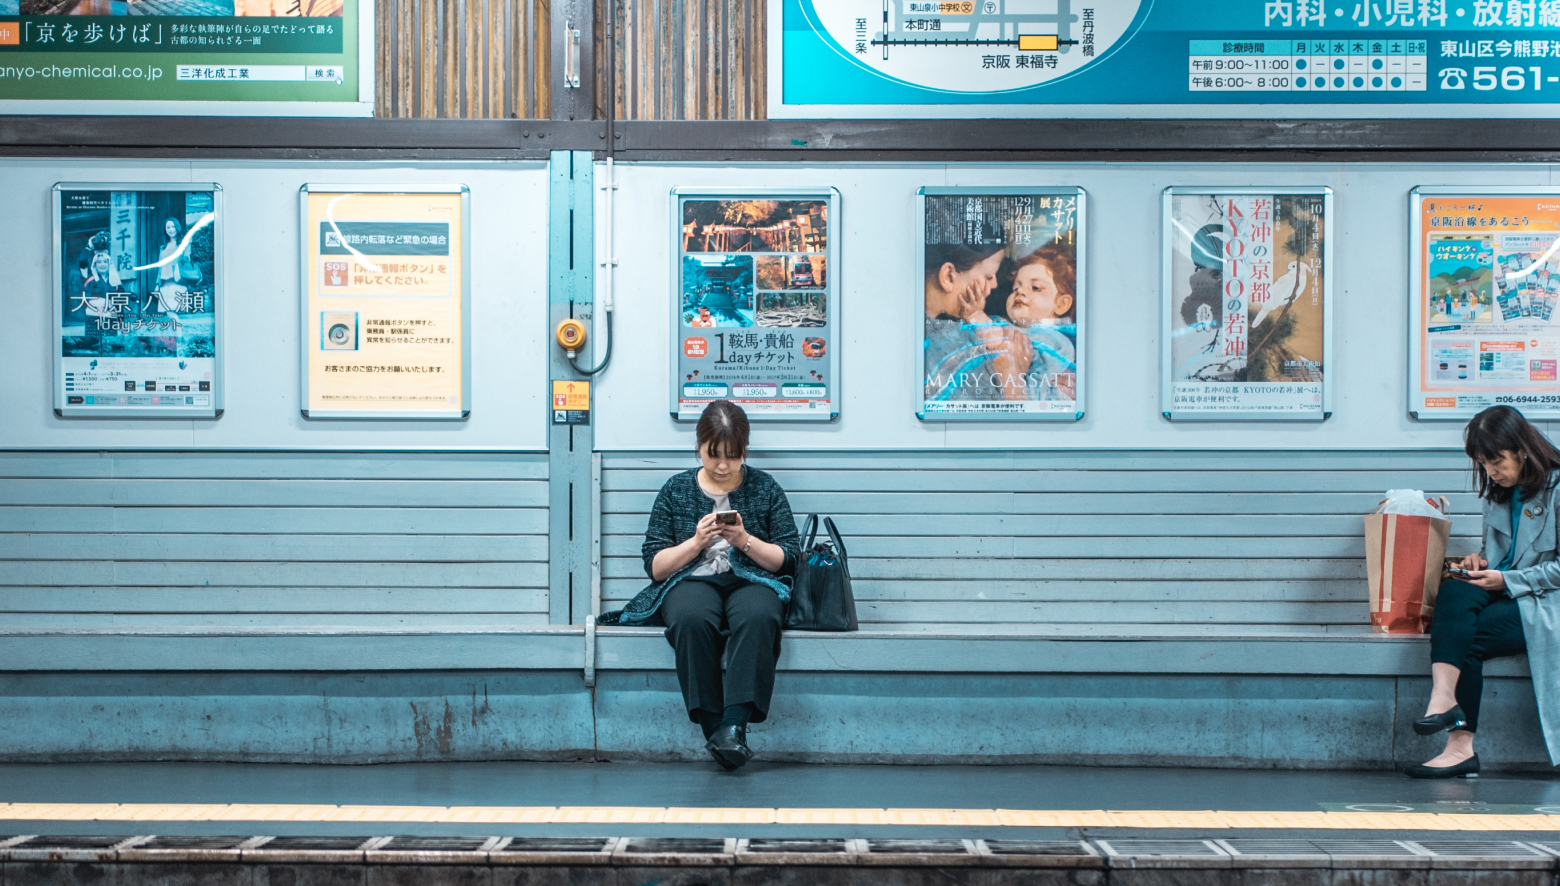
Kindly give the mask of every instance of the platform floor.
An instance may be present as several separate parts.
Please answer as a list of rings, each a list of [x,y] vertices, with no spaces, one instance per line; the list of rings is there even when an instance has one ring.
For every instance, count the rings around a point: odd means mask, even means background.
[[[944,837],[1039,839],[1140,834],[1189,837],[1292,836],[1399,831],[1533,839],[1536,831],[1560,832],[1560,776],[1490,775],[1474,780],[1416,781],[1395,773],[1011,766],[821,766],[756,762],[734,774],[721,773],[713,764],[539,763],[436,763],[359,766],[176,763],[0,765],[0,834],[494,835],[499,836]]]

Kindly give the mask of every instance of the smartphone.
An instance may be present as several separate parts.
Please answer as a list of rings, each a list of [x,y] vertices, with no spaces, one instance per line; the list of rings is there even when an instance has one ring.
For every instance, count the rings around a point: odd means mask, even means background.
[[[715,511],[715,519],[716,523],[726,525],[735,525],[739,523],[739,516],[738,511],[734,510]]]
[[[1470,573],[1463,569],[1456,567],[1449,567],[1447,571],[1452,575],[1463,577],[1470,577]]]

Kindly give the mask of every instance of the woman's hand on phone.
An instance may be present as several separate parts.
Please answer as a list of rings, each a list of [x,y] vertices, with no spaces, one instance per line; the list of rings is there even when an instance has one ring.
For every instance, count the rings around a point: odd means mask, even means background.
[[[701,518],[697,524],[692,540],[698,550],[702,551],[708,547],[716,537],[724,535],[721,530],[725,528],[716,522],[715,516],[712,512]]]
[[[741,547],[740,541],[745,542],[747,534],[741,515],[738,511],[735,515],[735,522],[727,524],[716,523],[714,532],[734,547]]]
[[[1457,564],[1460,569],[1467,571],[1483,570],[1488,567],[1488,563],[1483,557],[1476,553],[1465,556]]]
[[[1506,590],[1506,584],[1503,573],[1499,570],[1477,569],[1475,570],[1468,570],[1468,574],[1464,581],[1493,593]]]

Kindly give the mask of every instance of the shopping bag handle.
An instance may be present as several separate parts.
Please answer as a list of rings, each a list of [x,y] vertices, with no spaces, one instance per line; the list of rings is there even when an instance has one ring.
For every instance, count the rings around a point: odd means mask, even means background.
[[[1450,519],[1450,503],[1446,496],[1440,496],[1433,498],[1427,498],[1426,503],[1440,511],[1447,519]],[[1371,514],[1380,514],[1383,507],[1387,504],[1387,499],[1382,499],[1372,511]]]

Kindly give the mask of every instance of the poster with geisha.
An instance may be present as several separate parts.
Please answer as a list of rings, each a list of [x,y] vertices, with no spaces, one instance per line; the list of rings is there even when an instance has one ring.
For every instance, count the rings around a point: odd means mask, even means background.
[[[1168,188],[1163,196],[1163,313],[1161,343],[1161,411],[1170,420],[1322,420],[1330,415],[1331,289],[1331,189],[1232,188],[1224,189]]]
[[[1514,405],[1530,418],[1560,420],[1560,329],[1554,311],[1560,292],[1560,190],[1537,188],[1478,189],[1418,188],[1412,194],[1411,231],[1416,268],[1411,282],[1410,415],[1421,420],[1465,420],[1488,406]]]
[[[55,323],[54,412],[61,417],[217,418],[222,413],[222,311],[221,189],[215,184],[60,184],[53,189],[53,311]]]
[[[916,322],[923,335],[915,397],[917,416],[924,421],[965,420],[1077,420],[1083,416],[1083,354],[1085,193],[1079,188],[988,188],[928,187],[918,191],[918,262],[922,293]]]
[[[834,332],[839,309],[835,236],[838,223],[838,193],[832,189],[731,191],[680,187],[672,193],[675,237],[672,295],[671,414],[678,421],[696,421],[710,401],[723,398],[740,406],[753,420],[831,421],[838,416],[839,353]]]

